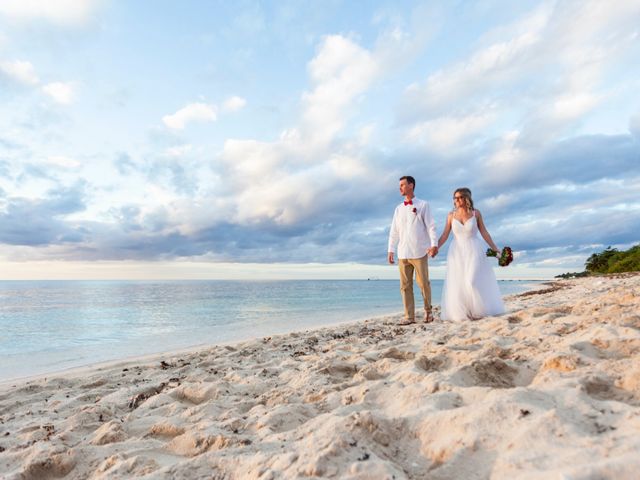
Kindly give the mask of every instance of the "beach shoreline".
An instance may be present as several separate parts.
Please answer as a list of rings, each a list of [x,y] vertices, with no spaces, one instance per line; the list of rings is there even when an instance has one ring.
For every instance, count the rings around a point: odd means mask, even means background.
[[[212,344],[204,343],[176,349],[136,356],[127,357],[101,362],[91,363],[50,372],[8,379],[0,380],[0,392],[7,387],[13,388],[28,383],[46,380],[57,376],[72,377],[77,377],[90,374],[94,371],[101,371],[107,369],[130,366],[135,364],[160,362],[168,357],[196,354],[214,347],[223,347],[236,345],[254,341],[259,341],[265,338],[305,334],[326,328],[355,326],[363,322],[380,320],[398,317],[403,313],[399,311],[390,315],[381,315],[374,317],[364,317],[360,319],[350,320],[312,328],[303,327],[282,333],[276,333],[272,335],[262,335],[236,340],[223,341]]]
[[[335,326],[342,326],[399,315],[402,313],[400,296],[398,294],[398,309],[389,313],[381,313],[373,316],[368,314],[356,315],[352,314],[348,320],[337,320],[333,319],[328,323],[286,328],[280,328],[268,333],[249,334],[228,340],[207,341],[184,346],[171,347],[163,350],[141,354],[125,354],[116,358],[93,361],[86,359],[86,363],[76,364],[65,367],[48,369],[43,371],[12,376],[0,375],[0,389],[5,386],[10,386],[29,381],[35,381],[61,375],[80,375],[93,369],[106,368],[132,362],[149,362],[162,357],[193,353],[212,346],[221,345],[231,345],[241,342],[256,340],[271,335],[278,335],[311,331],[320,328]],[[523,291],[535,290],[546,282],[540,281],[532,281],[522,285]],[[514,294],[504,296],[505,301]],[[436,310],[440,307],[435,301]],[[519,282],[523,280],[513,280]]]
[[[634,274],[555,281],[506,298],[509,314],[465,323],[440,322],[399,327],[400,314],[206,347],[200,347],[89,366],[66,372],[0,383],[0,469],[7,478],[262,478],[462,478],[474,472],[475,478],[548,478],[554,475],[627,479],[640,468],[640,318],[640,276]]]

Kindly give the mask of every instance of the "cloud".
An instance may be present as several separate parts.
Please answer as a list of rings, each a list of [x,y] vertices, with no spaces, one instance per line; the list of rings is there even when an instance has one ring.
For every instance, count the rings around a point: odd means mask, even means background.
[[[522,135],[531,141],[542,142],[559,137],[607,98],[607,92],[601,91],[606,69],[633,48],[633,36],[640,18],[640,5],[636,2],[618,2],[608,7],[598,1],[545,3],[512,24],[495,29],[484,36],[484,41],[464,58],[430,73],[423,83],[414,83],[408,86],[398,114],[401,124],[414,124],[448,116],[451,109],[475,110],[488,103],[494,105],[497,114],[520,117]]]
[[[65,105],[72,103],[74,96],[74,89],[72,83],[54,82],[45,85],[42,87],[42,91],[58,104]]]
[[[617,179],[598,178],[591,181],[562,180],[542,186],[534,180],[525,186],[490,197],[486,188],[477,189],[474,194],[492,235],[497,242],[509,245],[526,254],[520,261],[547,264],[554,255],[567,256],[567,259],[555,258],[560,263],[567,261],[579,252],[586,252],[578,266],[582,264],[589,254],[608,245],[637,244],[640,240],[635,226],[640,219],[640,204],[637,200],[635,193],[640,186],[640,173],[637,168],[628,174]]]
[[[222,111],[227,112],[235,112],[240,110],[245,107],[247,102],[244,98],[237,96],[232,96],[226,100],[223,104]]]
[[[56,155],[54,156],[50,156],[46,159],[45,163],[54,167],[65,169],[76,169],[82,165],[78,160],[68,157],[60,155]]]
[[[570,120],[579,118],[592,109],[599,101],[598,96],[588,92],[573,91],[569,93],[558,95],[552,102],[552,115],[561,120]]]
[[[364,159],[341,153],[335,153],[330,156],[328,162],[336,177],[342,179],[348,180],[362,178],[366,176],[368,168]]]
[[[639,238],[631,225],[640,221],[640,211],[625,212],[615,208],[606,208],[596,212],[587,210],[580,215],[565,217],[560,216],[531,218],[526,222],[512,224],[510,228],[501,232],[502,238],[506,238],[520,250],[537,250],[559,246],[593,244],[601,245],[612,244],[622,244],[630,242],[639,242]],[[601,222],[603,214],[607,219],[606,223]]]
[[[43,20],[55,24],[66,26],[80,25],[85,23],[102,0],[49,0],[45,1],[35,0],[3,0],[0,4],[0,15],[4,16],[12,20],[22,21],[37,20]]]
[[[531,53],[541,41],[544,28],[548,23],[551,12],[547,6],[542,6],[526,18],[517,22],[517,26],[505,33],[507,38],[494,41],[489,45],[473,52],[469,58],[442,68],[429,75],[424,85],[412,84],[407,89],[404,117],[414,117],[418,115],[437,115],[449,109],[452,104],[459,104],[463,101],[477,97],[499,86],[507,92],[514,87],[509,84],[527,73],[537,62]]]
[[[381,30],[376,40],[373,52],[382,69],[392,75],[402,72],[403,68],[415,61],[423,52],[428,43],[439,33],[444,22],[442,8],[438,5],[431,3],[418,5],[408,12],[402,7],[385,7],[373,14],[372,23],[378,26]]]
[[[129,192],[129,201],[136,201],[145,206],[145,211],[157,204],[164,205],[176,201],[178,197],[192,198],[196,195],[201,181],[209,181],[206,172],[207,168],[201,163],[198,152],[194,152],[191,145],[187,144],[168,148],[160,154],[144,155],[140,158],[135,158],[124,152],[118,154],[112,163],[120,177],[112,188],[116,190],[134,189]],[[144,189],[139,188],[140,183],[145,185]],[[183,220],[187,213],[181,212]],[[195,199],[188,203],[193,206]]]
[[[64,221],[64,216],[84,210],[85,206],[84,199],[85,195],[83,183],[79,183],[72,187],[60,188],[48,192],[48,197],[41,199],[33,199],[12,197],[5,200],[4,212],[0,212],[0,221],[3,227],[0,233],[0,242],[13,245],[35,246],[39,245],[62,244],[70,242],[74,243],[80,241],[84,234],[81,228],[76,228]]]
[[[598,215],[619,219],[611,205],[619,205],[619,190],[632,191],[640,174],[637,158],[639,125],[631,116],[628,135],[579,135],[580,127],[615,100],[628,102],[631,96],[619,88],[625,77],[613,78],[611,72],[628,68],[627,61],[639,49],[633,42],[640,17],[640,3],[622,2],[608,8],[599,2],[560,2],[543,4],[517,21],[487,33],[468,54],[429,73],[423,82],[411,84],[406,90],[397,120],[407,138],[421,149],[422,157],[430,159],[428,170],[415,161],[414,170],[420,179],[436,173],[440,181],[451,188],[467,184],[478,196],[480,207],[497,216],[489,225],[490,231],[512,243],[513,248],[527,250],[527,261],[541,261],[545,253],[535,253],[541,249],[555,249],[553,254],[566,255],[563,246],[571,245],[570,251],[578,251],[589,239],[596,243],[628,243],[640,240],[626,225],[617,229],[592,229],[583,221],[586,217],[593,223]],[[586,214],[584,198],[603,198],[601,203],[592,205],[594,214]],[[634,212],[639,208],[627,200],[628,207]],[[602,180],[612,183],[596,186]],[[440,187],[433,192],[440,197]],[[510,213],[515,208],[520,214]]]
[[[189,183],[188,171],[172,171],[176,166],[170,161],[138,166],[135,174],[154,168],[147,182],[148,195],[156,200],[144,205],[138,201],[111,208],[111,221],[95,222],[73,220],[69,214],[82,210],[82,191],[77,188],[36,200],[10,198],[8,215],[0,218],[7,228],[0,240],[13,245],[48,245],[47,255],[78,260],[122,259],[153,260],[181,257],[205,257],[213,261],[268,262],[382,262],[393,207],[399,200],[395,187],[398,175],[385,173],[382,165],[390,162],[418,176],[418,194],[431,202],[439,229],[450,207],[452,189],[460,185],[448,177],[433,177],[421,154],[411,158],[407,152],[395,152],[393,158],[359,157],[355,151],[333,155],[328,162],[298,167],[291,171],[292,163],[281,164],[265,181],[225,177],[233,187],[227,192],[212,190],[206,195],[190,193],[182,199],[155,187],[157,178],[173,174]],[[626,244],[640,241],[635,227],[640,219],[636,192],[640,187],[640,166],[636,166],[630,136],[613,137],[598,135],[572,140],[570,144],[558,146],[544,160],[547,165],[562,164],[566,172],[550,170],[502,190],[476,181],[477,171],[465,176],[492,235],[499,244],[508,244],[519,252],[518,264],[573,269],[600,246]],[[561,158],[574,150],[581,152],[582,164],[571,164]],[[603,152],[614,152],[608,159],[617,178],[606,178],[608,165],[600,159]],[[445,250],[433,263],[440,266],[447,255]],[[276,151],[274,155],[285,155],[286,162],[293,161],[285,153]],[[238,150],[238,158],[242,158],[248,150]],[[579,179],[574,173],[580,170],[586,170]]]
[[[629,121],[629,130],[633,136],[635,136],[637,140],[640,140],[640,112],[638,112],[631,116],[631,117]]]
[[[368,50],[351,38],[335,35],[324,38],[308,64],[309,88],[302,96],[298,122],[282,132],[280,137],[270,142],[247,139],[227,139],[221,154],[215,158],[209,175],[215,181],[203,184],[197,150],[163,144],[161,155],[131,156],[122,152],[111,165],[127,179],[144,177],[148,196],[129,205],[113,206],[109,214],[102,213],[109,221],[79,221],[77,215],[62,220],[71,232],[82,232],[82,239],[71,247],[52,234],[48,249],[41,252],[61,258],[111,259],[122,258],[151,259],[206,255],[212,258],[240,261],[338,261],[346,255],[352,259],[377,258],[380,244],[384,244],[384,229],[361,220],[383,209],[386,224],[389,205],[383,205],[388,196],[378,194],[387,180],[381,158],[370,158],[367,152],[373,125],[360,125],[353,138],[347,133],[348,121],[357,111],[355,107],[382,72],[379,52]],[[162,120],[172,130],[184,129],[193,121],[211,121],[216,119],[216,106],[201,103],[189,105]],[[245,100],[237,97],[221,106],[221,112],[239,108]],[[356,248],[336,242],[355,242],[361,246]]]
[[[173,114],[162,117],[163,122],[169,129],[180,130],[184,129],[187,124],[193,122],[214,122],[217,118],[215,106],[202,103],[193,103],[184,107]]]
[[[0,173],[12,177],[3,182],[1,242],[33,249],[33,255],[80,260],[130,259],[152,260],[194,257],[216,261],[261,262],[384,262],[388,228],[398,196],[397,178],[408,173],[418,178],[418,195],[431,202],[439,229],[451,208],[451,193],[456,186],[469,186],[495,240],[518,251],[518,262],[533,265],[569,265],[582,262],[599,244],[637,242],[638,204],[635,196],[640,187],[638,153],[640,122],[636,113],[617,134],[593,135],[594,128],[579,129],[583,121],[621,92],[620,82],[606,78],[609,65],[622,72],[625,47],[624,33],[630,32],[617,4],[599,17],[596,3],[571,4],[580,25],[571,26],[570,8],[561,3],[547,3],[516,22],[487,33],[467,52],[416,77],[415,71],[445,56],[428,51],[418,58],[429,36],[389,13],[375,19],[382,32],[367,44],[355,33],[322,36],[306,65],[307,81],[280,111],[291,115],[290,104],[298,105],[279,135],[272,138],[241,136],[209,141],[180,132],[197,122],[209,122],[246,106],[245,99],[234,95],[217,106],[203,102],[189,104],[162,118],[163,124],[152,128],[149,149],[131,146],[130,153],[115,154],[107,166],[117,174],[86,187],[86,192],[68,193],[66,209],[52,192],[28,198],[15,193],[25,184],[49,185],[74,176],[73,167],[90,174],[90,165],[81,165],[60,142],[68,137],[51,139],[51,155],[34,155],[18,172],[12,161],[22,154],[1,143]],[[392,105],[400,95],[404,99],[394,123]],[[418,81],[404,91],[407,78]],[[433,264],[443,264],[445,251]],[[427,22],[430,33],[439,27]]]
[[[19,84],[29,87],[35,87],[39,85],[41,81],[36,72],[35,68],[31,62],[25,61],[18,60],[14,61],[8,61],[0,62],[0,76],[3,76]],[[41,91],[56,103],[66,105],[72,103],[74,96],[74,85],[70,82],[50,82],[40,87]]]
[[[507,132],[494,142],[495,148],[493,148],[483,162],[490,171],[500,172],[500,175],[492,175],[488,182],[496,187],[508,185],[513,185],[519,178],[523,180],[526,176],[527,168],[536,160],[525,148],[519,144],[521,137],[521,132],[515,130]]]
[[[123,176],[127,176],[139,169],[139,167],[129,154],[125,152],[120,152],[117,156],[113,163],[116,170],[119,174]]]
[[[155,182],[161,182],[166,179],[172,190],[179,195],[193,196],[197,190],[198,184],[198,170],[194,164],[183,159],[174,157],[165,159],[155,159],[146,166],[146,174],[149,179]]]
[[[185,145],[180,145],[167,148],[165,152],[166,156],[174,158],[178,158],[183,157],[191,152],[193,148],[193,146],[189,144],[183,144]]]
[[[282,228],[293,225],[303,225],[335,207],[340,209],[340,217],[352,208],[343,206],[355,185],[349,185],[355,179],[375,186],[380,180],[375,178],[376,171],[362,155],[367,135],[342,143],[338,137],[345,126],[353,105],[365,92],[380,72],[374,54],[347,37],[332,35],[324,38],[307,66],[312,90],[303,93],[299,124],[283,131],[279,139],[272,142],[230,139],[225,142],[220,158],[228,177],[238,190],[234,194],[238,200],[234,208],[231,222],[242,224],[275,224]]]
[[[417,144],[427,144],[435,149],[445,151],[459,146],[466,139],[480,132],[494,121],[496,116],[489,111],[486,111],[459,116],[449,115],[442,116],[435,119],[417,123],[410,128],[406,135],[407,140]]]
[[[304,93],[302,98],[304,107],[302,132],[312,143],[325,144],[332,141],[345,124],[345,111],[355,99],[367,89],[379,73],[379,65],[371,52],[363,48],[348,38],[338,35],[330,35],[325,37],[316,55],[308,64],[309,76],[314,87],[312,91]]]
[[[631,135],[587,135],[574,137],[547,145],[534,155],[522,141],[518,132],[508,132],[501,140],[501,145],[495,148],[491,147],[488,158],[481,158],[474,168],[478,169],[475,176],[480,184],[496,189],[505,189],[514,190],[528,187],[533,181],[538,185],[554,184],[562,181],[587,183],[604,178],[617,178],[640,173],[640,167],[637,161],[637,143]]]
[[[21,84],[29,86],[33,86],[38,84],[39,80],[34,67],[30,62],[26,61],[14,60],[16,61],[10,61],[0,62],[0,72],[7,77]]]

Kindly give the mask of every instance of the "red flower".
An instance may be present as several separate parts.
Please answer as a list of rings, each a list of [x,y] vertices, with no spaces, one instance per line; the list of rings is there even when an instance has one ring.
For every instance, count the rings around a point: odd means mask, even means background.
[[[412,211],[413,211],[414,214],[417,214],[417,210],[415,206]]]

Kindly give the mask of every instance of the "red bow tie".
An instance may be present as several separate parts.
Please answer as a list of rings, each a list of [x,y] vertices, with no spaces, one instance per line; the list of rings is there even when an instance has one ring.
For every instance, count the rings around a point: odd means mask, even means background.
[[[407,205],[413,205],[412,200],[408,200],[410,201],[404,201],[404,205],[406,206]]]

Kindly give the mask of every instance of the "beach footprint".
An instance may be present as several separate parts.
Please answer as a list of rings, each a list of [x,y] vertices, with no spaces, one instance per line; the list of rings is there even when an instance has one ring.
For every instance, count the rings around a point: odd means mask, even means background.
[[[531,375],[524,376],[525,380],[523,382],[519,369],[510,365],[504,361],[498,358],[490,358],[473,361],[470,365],[463,366],[451,376],[451,381],[456,385],[466,387],[477,386],[493,388],[513,388],[517,386],[524,386],[529,383],[531,379]]]
[[[604,401],[613,400],[625,403],[633,403],[633,395],[629,392],[615,386],[614,382],[610,377],[600,374],[598,375],[591,375],[581,380],[581,385],[584,392],[593,399]]]

